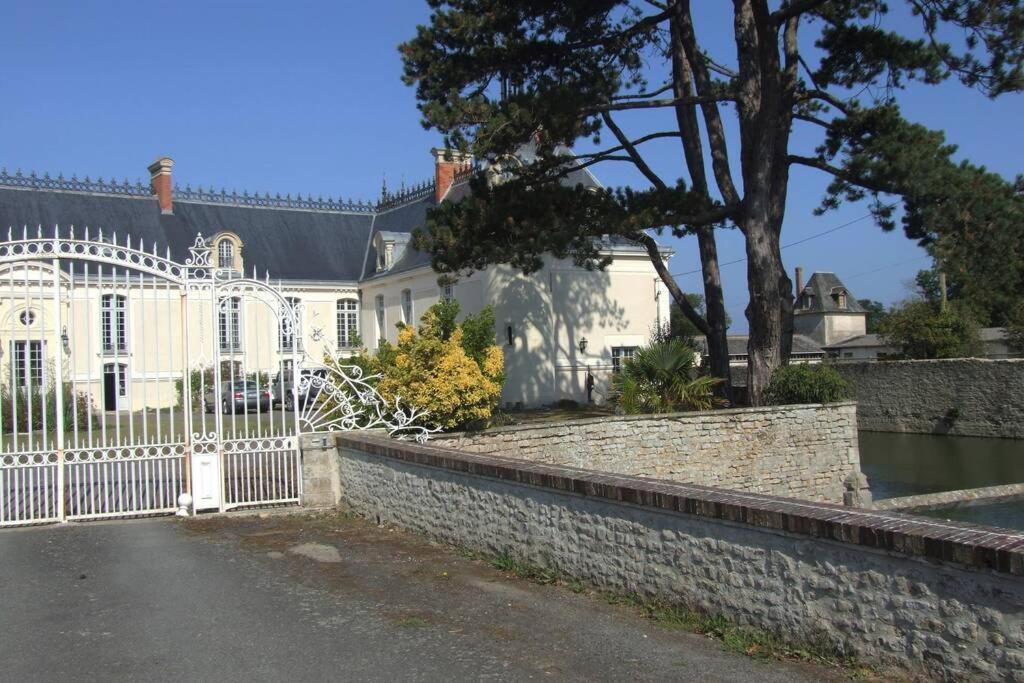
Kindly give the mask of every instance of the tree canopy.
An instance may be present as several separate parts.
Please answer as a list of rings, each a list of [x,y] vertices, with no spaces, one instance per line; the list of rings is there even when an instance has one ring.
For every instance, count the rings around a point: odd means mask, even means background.
[[[1024,53],[1024,12],[1015,0],[907,0],[895,3],[912,21],[897,21],[885,0],[733,0],[727,23],[714,28],[734,33],[733,50],[713,55],[698,30],[690,0],[524,0],[430,0],[432,19],[401,47],[406,82],[415,86],[425,125],[444,132],[446,145],[482,160],[470,199],[436,208],[416,241],[442,273],[457,273],[504,261],[528,272],[539,268],[546,252],[592,269],[606,266],[610,255],[600,237],[611,233],[641,244],[685,316],[708,338],[712,371],[728,378],[725,315],[714,230],[733,226],[743,233],[747,251],[749,347],[748,390],[756,405],[774,368],[787,361],[791,344],[793,291],[781,260],[780,243],[791,166],[814,168],[832,178],[818,211],[829,211],[845,201],[868,201],[879,226],[890,231],[898,225],[951,267],[972,270],[992,248],[1018,248],[1021,240],[1006,236],[1022,205],[1018,188],[979,166],[956,162],[943,134],[904,119],[897,95],[910,82],[936,84],[951,78],[990,97],[1022,89]],[[656,236],[697,236],[707,309],[703,315],[691,305],[670,274]],[[645,180],[633,188],[587,189],[575,182],[581,172],[607,162],[631,164]],[[663,144],[679,144],[679,178],[663,177],[654,171],[644,150]],[[626,114],[670,110],[675,124],[623,122]],[[797,125],[819,133],[819,145],[793,150],[792,131]],[[529,145],[529,164],[513,158]]]
[[[943,306],[924,300],[914,300],[893,309],[880,324],[879,334],[885,342],[899,348],[903,357],[913,359],[933,359],[971,357],[979,352],[980,345],[976,323],[967,309],[958,303]]]
[[[866,333],[871,334],[878,332],[879,325],[887,314],[884,304],[880,302],[868,299],[861,299],[857,301],[867,313],[866,322]]]

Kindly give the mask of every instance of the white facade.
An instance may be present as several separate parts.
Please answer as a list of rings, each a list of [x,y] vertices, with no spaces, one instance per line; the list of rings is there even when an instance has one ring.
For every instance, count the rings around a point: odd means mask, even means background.
[[[614,261],[603,271],[588,271],[565,260],[548,259],[541,270],[528,276],[507,266],[493,266],[455,283],[451,292],[464,314],[472,314],[491,304],[496,315],[496,342],[505,350],[506,380],[502,402],[507,406],[538,406],[562,400],[588,402],[587,379],[588,371],[595,381],[589,399],[599,403],[607,399],[614,355],[647,343],[653,329],[669,319],[669,296],[645,253],[625,250],[614,253]],[[404,272],[380,275],[361,283],[363,306],[363,339],[368,348],[375,348],[381,338],[397,342],[397,322],[417,322],[424,311],[444,296],[436,273],[426,266]],[[407,305],[411,296],[411,321]]]

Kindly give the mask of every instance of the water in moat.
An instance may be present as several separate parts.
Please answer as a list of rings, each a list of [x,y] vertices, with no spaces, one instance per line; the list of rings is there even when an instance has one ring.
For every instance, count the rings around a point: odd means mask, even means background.
[[[858,433],[862,470],[867,477],[874,498],[879,499],[1014,483],[1024,483],[1024,441],[1019,440],[932,435],[867,432]],[[921,513],[931,516],[1024,530],[1024,501],[1017,502],[983,505]]]

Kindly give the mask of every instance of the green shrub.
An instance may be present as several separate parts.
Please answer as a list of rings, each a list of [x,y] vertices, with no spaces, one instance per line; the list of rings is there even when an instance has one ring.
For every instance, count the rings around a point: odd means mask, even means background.
[[[910,359],[935,359],[973,357],[979,350],[977,326],[969,311],[957,302],[951,302],[944,308],[939,304],[922,300],[908,302],[890,312],[879,324],[879,334],[883,341],[899,348],[902,357]]]
[[[633,356],[625,360],[620,371],[613,376],[613,399],[619,410],[627,414],[664,413],[685,410],[708,410],[723,405],[724,401],[715,395],[715,389],[722,380],[708,376],[700,376],[695,366],[696,357],[694,351],[682,341],[674,339],[654,343],[636,350]]]
[[[852,397],[852,389],[849,383],[829,364],[810,364],[802,363],[779,367],[774,371],[764,395],[764,400],[767,405],[830,403],[846,400]]]
[[[497,407],[504,381],[504,357],[501,348],[495,344],[495,319],[493,310],[488,306],[475,315],[467,315],[461,323],[456,322],[459,311],[458,303],[442,301],[430,307],[421,317],[419,326],[399,324],[398,344],[381,341],[372,357],[364,348],[355,356],[336,362],[329,357],[324,360],[328,367],[356,365],[363,370],[363,378],[378,374],[381,378],[370,382],[386,402],[427,412],[421,423],[439,426],[446,430],[463,429],[486,424]],[[323,402],[320,414],[340,414],[343,410],[326,394],[319,399]],[[351,398],[351,390],[343,389]]]
[[[1006,337],[1009,347],[1013,350],[1019,352],[1024,352],[1024,301],[1021,301],[1012,308],[1006,328]]]
[[[43,429],[45,415],[46,430],[52,433],[56,428],[57,413],[55,388],[52,384],[44,391],[34,389],[31,393],[19,387],[12,393],[7,385],[0,385],[0,434],[24,434],[30,431],[38,431]],[[64,432],[69,432],[74,428],[77,414],[77,424],[80,431],[86,429],[91,420],[94,427],[99,424],[88,394],[83,392],[73,393],[71,383],[65,382],[62,386],[64,410]]]

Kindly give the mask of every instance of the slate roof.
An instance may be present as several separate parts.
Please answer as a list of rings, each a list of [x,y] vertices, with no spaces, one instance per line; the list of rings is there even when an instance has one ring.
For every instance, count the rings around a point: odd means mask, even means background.
[[[230,230],[240,237],[245,271],[262,277],[269,272],[271,279],[354,282],[430,266],[430,255],[406,246],[388,272],[377,273],[373,237],[379,232],[407,235],[425,224],[428,209],[435,205],[433,182],[422,184],[372,205],[307,199],[226,196],[212,192],[174,189],[173,214],[162,214],[157,201],[146,186],[32,176],[12,175],[0,170],[0,241],[6,239],[4,228],[10,227],[19,237],[23,225],[34,233],[38,225],[49,235],[58,224],[63,232],[72,225],[80,236],[88,226],[91,235],[116,233],[120,242],[129,234],[133,244],[156,245],[161,253],[169,247],[172,260],[184,262],[198,232],[207,237]],[[585,170],[574,172],[564,183],[600,187],[594,176]],[[606,248],[620,250],[643,250],[639,245],[617,237],[604,242]],[[469,194],[469,182],[461,181],[451,188],[447,198],[457,202]]]
[[[373,243],[373,237],[379,232],[410,233],[418,227],[425,226],[427,210],[435,205],[433,192],[429,196],[380,212],[376,216],[366,253],[362,275],[363,279],[385,276],[414,269],[430,264],[430,255],[413,248],[407,244],[402,254],[389,270],[380,273],[376,272],[377,253]]]
[[[170,247],[172,260],[185,260],[198,232],[208,237],[222,231],[233,231],[243,242],[243,257],[246,271],[251,272],[254,266],[260,278],[268,271],[273,279],[355,281],[359,279],[373,214],[246,207],[178,200],[174,202],[173,214],[162,214],[155,197],[123,196],[14,188],[0,185],[0,226],[14,228],[16,239],[25,224],[32,233],[41,224],[45,234],[52,234],[53,226],[60,225],[63,231],[73,225],[78,236],[88,227],[91,235],[117,233],[120,242],[130,233],[133,244],[157,245],[159,252]]]
[[[888,348],[891,346],[883,341],[879,334],[865,334],[849,338],[835,343],[823,348],[829,350],[847,348]],[[1001,342],[1006,340],[1005,328],[996,327],[978,329],[978,339],[982,342]]]
[[[866,313],[850,291],[834,273],[828,272],[815,272],[807,282],[802,292],[799,292],[794,310],[794,314],[821,313]],[[840,307],[834,294],[840,291],[846,291],[846,307]],[[805,306],[810,295],[810,306]]]
[[[793,334],[792,354],[823,354],[823,348],[812,339],[804,335]],[[727,335],[728,352],[730,356],[747,356],[749,335]],[[702,353],[706,353],[706,340],[702,337],[695,340],[695,344]]]
[[[878,334],[867,334],[859,335],[845,339],[825,347],[824,348],[828,350],[846,348],[883,348],[889,346],[883,342]]]

